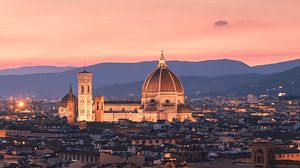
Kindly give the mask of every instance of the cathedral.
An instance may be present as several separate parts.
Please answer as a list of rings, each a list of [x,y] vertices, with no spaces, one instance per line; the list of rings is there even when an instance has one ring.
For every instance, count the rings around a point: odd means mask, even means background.
[[[186,120],[193,120],[192,114],[188,106],[185,105],[184,89],[180,80],[168,67],[163,54],[162,53],[157,66],[152,73],[151,72],[144,82],[142,88],[141,97],[141,101],[105,101],[104,96],[97,96],[93,97],[92,88],[92,84],[93,74],[85,70],[77,73],[78,87],[77,98],[73,93],[72,88],[70,85],[69,93],[61,99],[58,113],[60,117],[68,117],[68,124],[73,124],[76,122],[112,122],[117,121],[120,119],[126,119],[139,122],[144,121],[150,121],[155,122],[158,120],[165,120],[170,121],[177,120],[181,121]]]

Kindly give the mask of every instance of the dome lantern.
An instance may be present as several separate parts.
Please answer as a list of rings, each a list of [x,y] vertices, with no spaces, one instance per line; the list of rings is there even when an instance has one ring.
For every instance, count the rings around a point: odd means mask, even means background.
[[[164,55],[163,50],[161,51],[161,55],[158,66],[160,68],[166,68],[167,66]]]

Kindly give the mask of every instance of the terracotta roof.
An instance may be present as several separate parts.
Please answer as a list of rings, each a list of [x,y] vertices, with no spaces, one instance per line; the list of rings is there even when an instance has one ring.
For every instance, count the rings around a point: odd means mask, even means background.
[[[60,103],[60,107],[64,107],[65,109],[67,106],[67,102],[68,104],[69,99],[72,99],[75,104],[75,107],[77,107],[78,100],[77,98],[73,93],[71,85],[70,86],[69,92],[62,98],[62,99]]]
[[[160,62],[156,69],[150,74],[144,82],[142,89],[142,93],[145,94],[149,93],[166,92],[182,92],[183,94],[184,90],[183,87],[179,79],[167,66],[164,61],[160,60]],[[163,58],[162,58],[160,59],[165,59]]]

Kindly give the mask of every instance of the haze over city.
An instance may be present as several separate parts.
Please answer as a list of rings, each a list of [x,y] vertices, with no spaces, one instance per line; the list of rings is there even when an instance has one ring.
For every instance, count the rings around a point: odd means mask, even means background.
[[[250,65],[255,65],[271,63],[295,59],[299,58],[300,52],[300,35],[299,31],[300,27],[299,7],[300,1],[296,0],[250,0],[228,0],[224,1],[214,0],[190,0],[186,1],[178,0],[155,0],[149,1],[145,0],[107,1],[91,0],[87,1],[81,0],[0,0],[0,69],[32,65],[82,66],[84,61],[89,65],[104,62],[133,62],[149,60],[155,60],[157,53],[163,49],[170,60],[177,60],[194,61],[220,59],[230,59],[242,61]]]

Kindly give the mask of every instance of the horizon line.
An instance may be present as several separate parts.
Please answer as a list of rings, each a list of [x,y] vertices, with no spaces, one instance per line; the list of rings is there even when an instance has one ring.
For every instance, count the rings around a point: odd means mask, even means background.
[[[169,59],[171,60],[166,59],[167,62],[172,62],[176,61],[183,62],[188,62],[195,63],[200,62],[215,61],[226,60],[240,62],[248,66],[249,67],[254,67],[259,66],[270,65],[275,64],[288,62],[293,61],[300,60],[300,58],[298,59],[290,59],[282,61],[278,61],[270,63],[260,64],[247,64],[246,62],[239,60],[232,59],[226,58],[222,58],[220,59],[216,59],[198,60],[189,60]],[[76,68],[81,68],[85,66],[78,66],[69,64],[60,66],[59,65],[49,64],[41,65],[43,64],[38,64],[36,65],[31,65],[17,66],[5,68],[0,68],[0,71],[5,70],[9,70],[21,68],[38,67],[48,67],[46,66],[53,67],[65,68],[69,67]],[[130,61],[126,62],[118,61],[107,61],[99,62],[94,64],[90,64],[84,65],[87,67],[96,65],[101,64],[111,64],[115,63],[116,64],[121,63],[119,64],[125,63],[132,64],[136,63],[151,62],[155,62],[159,60],[146,60],[144,61]]]

